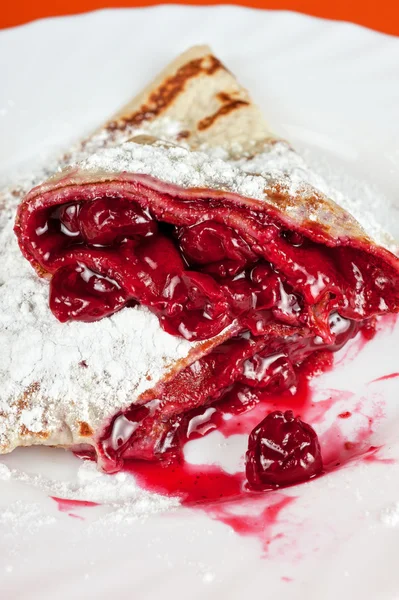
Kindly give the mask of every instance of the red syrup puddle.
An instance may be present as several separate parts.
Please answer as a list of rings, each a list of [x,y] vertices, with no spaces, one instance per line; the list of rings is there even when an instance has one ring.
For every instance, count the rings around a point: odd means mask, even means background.
[[[123,468],[133,474],[141,487],[154,493],[179,497],[183,505],[190,506],[205,503],[214,503],[223,500],[230,500],[242,496],[244,492],[245,477],[244,473],[229,474],[219,467],[212,465],[192,465],[183,460],[170,463],[164,462],[128,461]]]
[[[210,517],[228,526],[241,536],[258,538],[262,544],[264,552],[264,556],[267,556],[270,547],[273,542],[285,539],[285,534],[281,532],[277,533],[274,532],[275,526],[282,523],[281,513],[297,499],[293,496],[286,496],[276,491],[273,491],[257,499],[253,497],[248,499],[244,503],[232,502],[198,506]],[[236,512],[238,507],[241,512]]]
[[[274,394],[270,393],[256,394],[248,388],[234,390],[218,403],[210,407],[203,407],[193,412],[187,430],[187,436],[181,440],[183,447],[190,441],[203,437],[216,429],[226,438],[239,434],[249,434],[256,425],[269,413],[277,409],[282,410],[292,409],[297,414],[315,423],[321,420],[326,411],[336,402],[336,398],[332,396],[321,402],[312,403],[309,377],[312,373],[309,366],[299,373],[297,385],[293,389]],[[178,496],[185,506],[224,501],[252,496],[259,497],[259,492],[253,493],[246,489],[244,472],[229,474],[216,465],[196,465],[188,463],[183,459],[170,461],[153,461],[125,460],[124,469],[135,476],[141,487],[155,493]],[[331,362],[329,358],[323,362],[323,369],[330,369]],[[319,361],[316,368],[320,371],[321,365]]]
[[[313,403],[308,371],[304,370],[298,376],[296,389],[276,394],[266,393],[256,396],[249,390],[234,391],[218,404],[195,411],[188,428],[188,436],[183,441],[183,446],[192,440],[204,437],[212,431],[218,431],[226,438],[241,434],[248,435],[257,424],[269,413],[277,409],[284,410],[291,409],[307,422],[314,425],[322,421],[326,412],[339,401],[349,400],[355,395],[351,392],[330,390],[327,399]],[[246,486],[245,473],[240,471],[231,475],[216,465],[193,465],[182,459],[169,462],[125,461],[124,469],[133,474],[141,487],[154,493],[179,497],[183,505],[188,506],[198,505],[203,510],[208,510],[204,505],[240,499],[259,498],[260,494],[249,491]],[[327,430],[319,436],[324,464],[324,474],[356,458],[384,462],[392,459],[378,459],[376,453],[380,448],[369,446],[368,441],[374,430],[372,425],[383,417],[382,409],[376,405],[371,416],[363,415],[366,422],[355,431],[351,440],[344,435],[338,422],[334,422]],[[216,510],[214,506],[209,511],[214,515],[218,512],[218,519],[232,526],[234,530],[241,533],[256,524],[252,517],[246,522],[247,516],[224,515],[223,509]],[[347,411],[337,415],[338,420],[347,419],[353,415]],[[360,401],[353,409],[355,414],[363,414]],[[293,498],[278,494],[283,498],[291,502]],[[274,495],[278,492],[270,490],[269,494]],[[258,526],[262,516],[258,516]],[[325,371],[330,367],[326,364]]]
[[[99,506],[99,504],[95,502],[67,499],[65,499],[53,496],[49,496],[57,503],[58,511],[65,513],[69,516],[76,519],[83,520],[85,519],[82,516],[69,511],[72,509],[80,509],[82,508]]]
[[[245,536],[257,537],[261,542],[266,554],[272,542],[283,537],[283,533],[273,534],[274,526],[280,522],[280,513],[297,498],[292,496],[287,496],[279,492],[272,490],[267,494],[261,494],[247,490],[245,486],[245,472],[230,474],[215,465],[192,465],[183,460],[176,463],[167,464],[160,462],[130,461],[124,468],[132,473],[141,487],[151,492],[171,496],[180,497],[182,506],[193,507],[204,512],[211,518],[227,525],[240,535]]]

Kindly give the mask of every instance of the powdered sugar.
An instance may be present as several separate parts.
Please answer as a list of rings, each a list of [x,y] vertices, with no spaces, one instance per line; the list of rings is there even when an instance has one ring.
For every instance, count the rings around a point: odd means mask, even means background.
[[[398,242],[395,238],[399,230],[387,232],[392,228],[392,204],[377,186],[358,179],[349,174],[347,169],[332,166],[330,161],[323,155],[312,153],[306,147],[302,152],[306,162],[318,175],[318,183],[314,185],[321,190],[343,208],[353,215],[369,235],[376,243],[386,247],[394,253],[398,253]]]
[[[110,509],[107,514],[107,520],[118,522],[122,514],[135,518],[143,515],[152,514],[169,510],[180,505],[179,498],[167,497],[147,492],[139,487],[131,475],[121,472],[114,475],[107,475],[98,470],[95,463],[86,460],[80,464],[75,477],[73,481],[69,481],[65,478],[61,480],[40,475],[32,474],[15,469],[11,469],[0,463],[0,480],[7,481],[11,480],[25,484],[30,487],[41,491],[50,496],[54,496],[64,499],[95,502],[109,505]]]
[[[278,141],[264,146],[262,151],[250,156],[232,159],[224,148],[215,148],[194,152],[184,147],[157,143],[148,146],[128,141],[116,147],[103,148],[79,164],[83,170],[108,172],[112,173],[125,172],[150,175],[162,181],[185,188],[193,187],[233,192],[249,198],[264,200],[266,188],[284,190],[288,198],[293,198],[292,206],[286,205],[285,209],[290,216],[300,221],[306,214],[310,220],[326,219],[331,224],[331,215],[325,215],[323,206],[317,207],[315,212],[305,212],[306,194],[311,195],[315,190],[323,196],[332,200],[339,206],[354,216],[369,236],[379,244],[393,251],[398,247],[393,239],[375,219],[375,208],[381,203],[376,190],[372,190],[364,183],[351,188],[352,194],[346,195],[336,189],[329,181],[313,171],[299,154],[283,141]]]
[[[88,171],[125,172],[150,175],[165,182],[177,185],[184,188],[196,187],[230,191],[250,198],[263,199],[266,185],[278,184],[286,188],[292,196],[319,181],[306,167],[302,159],[284,142],[279,142],[266,146],[263,152],[252,157],[246,157],[236,160],[228,158],[226,152],[204,151],[194,152],[180,146],[150,145],[137,144],[133,142],[127,142],[118,146],[100,150],[86,159],[80,166]]]
[[[399,502],[397,502],[382,510],[380,515],[380,519],[383,524],[389,527],[397,527],[399,524]]]
[[[117,409],[132,402],[144,391],[153,387],[176,361],[187,356],[193,344],[165,333],[159,326],[158,319],[144,307],[129,308],[99,322],[90,324],[74,322],[62,324],[55,319],[48,306],[48,283],[38,278],[20,252],[12,229],[15,211],[15,202],[7,202],[6,208],[0,212],[0,246],[1,250],[0,289],[2,309],[0,315],[0,409],[2,416],[0,423],[0,446],[5,450],[10,450],[21,442],[20,435],[24,433],[28,441],[30,434],[50,433],[47,443],[70,444],[80,422],[88,422],[92,428],[98,427]]]
[[[55,517],[51,516],[44,512],[40,504],[32,503],[28,504],[22,501],[17,501],[6,508],[3,508],[0,512],[0,526],[6,525],[11,528],[17,541],[22,536],[37,534],[38,530],[45,526],[53,525],[56,521]]]

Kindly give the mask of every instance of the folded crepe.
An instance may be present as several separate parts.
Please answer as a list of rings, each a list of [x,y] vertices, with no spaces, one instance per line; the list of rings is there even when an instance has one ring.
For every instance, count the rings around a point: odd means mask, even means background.
[[[284,389],[294,384],[296,368],[314,352],[338,349],[377,315],[399,311],[399,261],[392,253],[374,243],[355,219],[320,190],[317,180],[287,143],[273,135],[247,93],[207,47],[195,47],[176,59],[151,85],[82,145],[76,156],[82,159],[30,191],[19,206],[14,228],[21,251],[37,272],[29,272],[13,246],[4,239],[1,271],[2,327],[3,367],[10,375],[1,389],[0,446],[2,453],[21,445],[42,444],[94,450],[103,469],[114,472],[128,459],[158,459],[174,448],[179,428],[193,409],[218,401],[234,385],[255,393],[270,389]],[[74,152],[65,159],[74,163]]]

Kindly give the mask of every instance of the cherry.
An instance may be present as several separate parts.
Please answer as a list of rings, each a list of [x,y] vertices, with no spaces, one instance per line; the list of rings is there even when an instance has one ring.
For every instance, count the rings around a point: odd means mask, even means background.
[[[91,244],[109,245],[114,243],[119,238],[138,236],[144,237],[154,234],[157,230],[157,225],[153,218],[146,212],[142,210],[138,204],[119,198],[106,197],[95,199],[84,204],[81,208],[79,215],[80,229],[86,241]]]
[[[71,319],[89,322],[111,315],[125,306],[127,299],[125,294],[116,282],[107,277],[102,276],[92,271],[82,263],[78,263],[65,266],[57,270],[50,281],[50,308],[55,315],[62,323]]]
[[[190,227],[181,228],[178,234],[181,250],[188,263],[192,265],[206,265],[206,271],[220,277],[233,276],[245,266],[256,260],[256,256],[252,251],[246,241],[238,234],[228,226],[212,221],[206,221]]]
[[[261,353],[256,353],[245,361],[243,365],[243,373],[240,377],[240,381],[250,387],[260,389],[266,389],[276,388],[280,391],[286,389],[295,384],[296,376],[291,362],[285,354],[281,353],[270,354],[269,350],[264,357]]]
[[[301,299],[299,295],[293,292],[291,288],[288,284],[285,284],[279,279],[279,293],[278,291],[279,298],[275,305],[273,313],[277,320],[290,324],[298,324],[298,318],[301,313]]]
[[[249,274],[249,278],[253,284],[256,291],[256,306],[257,310],[262,310],[271,308],[275,306],[280,296],[280,286],[281,282],[277,273],[272,269],[271,265],[265,262],[263,262],[256,265]]]
[[[241,276],[237,277],[230,281],[223,287],[229,300],[229,303],[235,315],[239,315],[245,313],[255,308],[257,304],[257,300],[256,291],[243,272]]]
[[[294,416],[293,412],[289,410],[285,412],[276,411],[269,414],[250,434],[246,459],[246,474],[249,488],[259,490],[290,485],[307,480],[321,473],[323,468],[320,446],[317,435],[311,426]]]
[[[281,232],[282,237],[289,243],[293,246],[295,247],[299,247],[303,245],[304,243],[304,239],[303,235],[298,232],[294,231],[285,230]]]
[[[181,257],[172,240],[162,235],[156,235],[144,239],[141,243],[134,247],[129,243],[123,243],[119,249],[126,261],[125,286],[129,293],[143,304],[163,307],[169,298],[168,286],[175,276],[183,271],[184,265]]]
[[[170,278],[168,285],[164,288],[163,296],[169,300],[158,312],[164,329],[171,334],[182,336],[189,340],[206,339],[218,334],[230,323],[232,319],[229,304],[222,288],[208,275],[191,271],[185,271],[180,275]]]
[[[80,225],[79,220],[80,204],[74,203],[70,203],[61,206],[57,215],[61,225],[60,229],[63,234],[68,236],[77,237],[80,235]]]

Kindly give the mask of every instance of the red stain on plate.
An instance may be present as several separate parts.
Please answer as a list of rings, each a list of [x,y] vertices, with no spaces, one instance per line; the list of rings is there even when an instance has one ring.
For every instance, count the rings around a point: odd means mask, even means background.
[[[274,541],[284,538],[284,533],[275,533],[275,526],[281,523],[281,513],[296,500],[296,497],[287,496],[278,492],[271,492],[258,501],[260,499],[247,502],[241,506],[237,503],[222,503],[214,505],[200,507],[211,517],[229,526],[237,533],[243,536],[249,536],[259,538],[266,553],[269,547]],[[236,512],[239,507],[241,512]],[[261,507],[260,511],[255,511]]]
[[[85,520],[82,516],[69,511],[75,509],[79,509],[83,508],[99,506],[99,504],[95,502],[67,499],[65,499],[53,496],[49,496],[57,503],[58,511],[65,513],[69,516],[81,520]]]
[[[370,446],[361,458],[365,462],[376,462],[386,464],[396,464],[396,459],[392,458],[384,458],[379,456],[379,451],[383,449],[383,446]]]
[[[341,413],[338,415],[339,418],[344,419],[350,418],[352,415],[352,413],[350,411],[346,411]]]
[[[399,372],[394,372],[389,374],[388,374],[375,379],[371,381],[370,382],[370,383],[374,383],[387,380],[392,379],[399,377]]]

